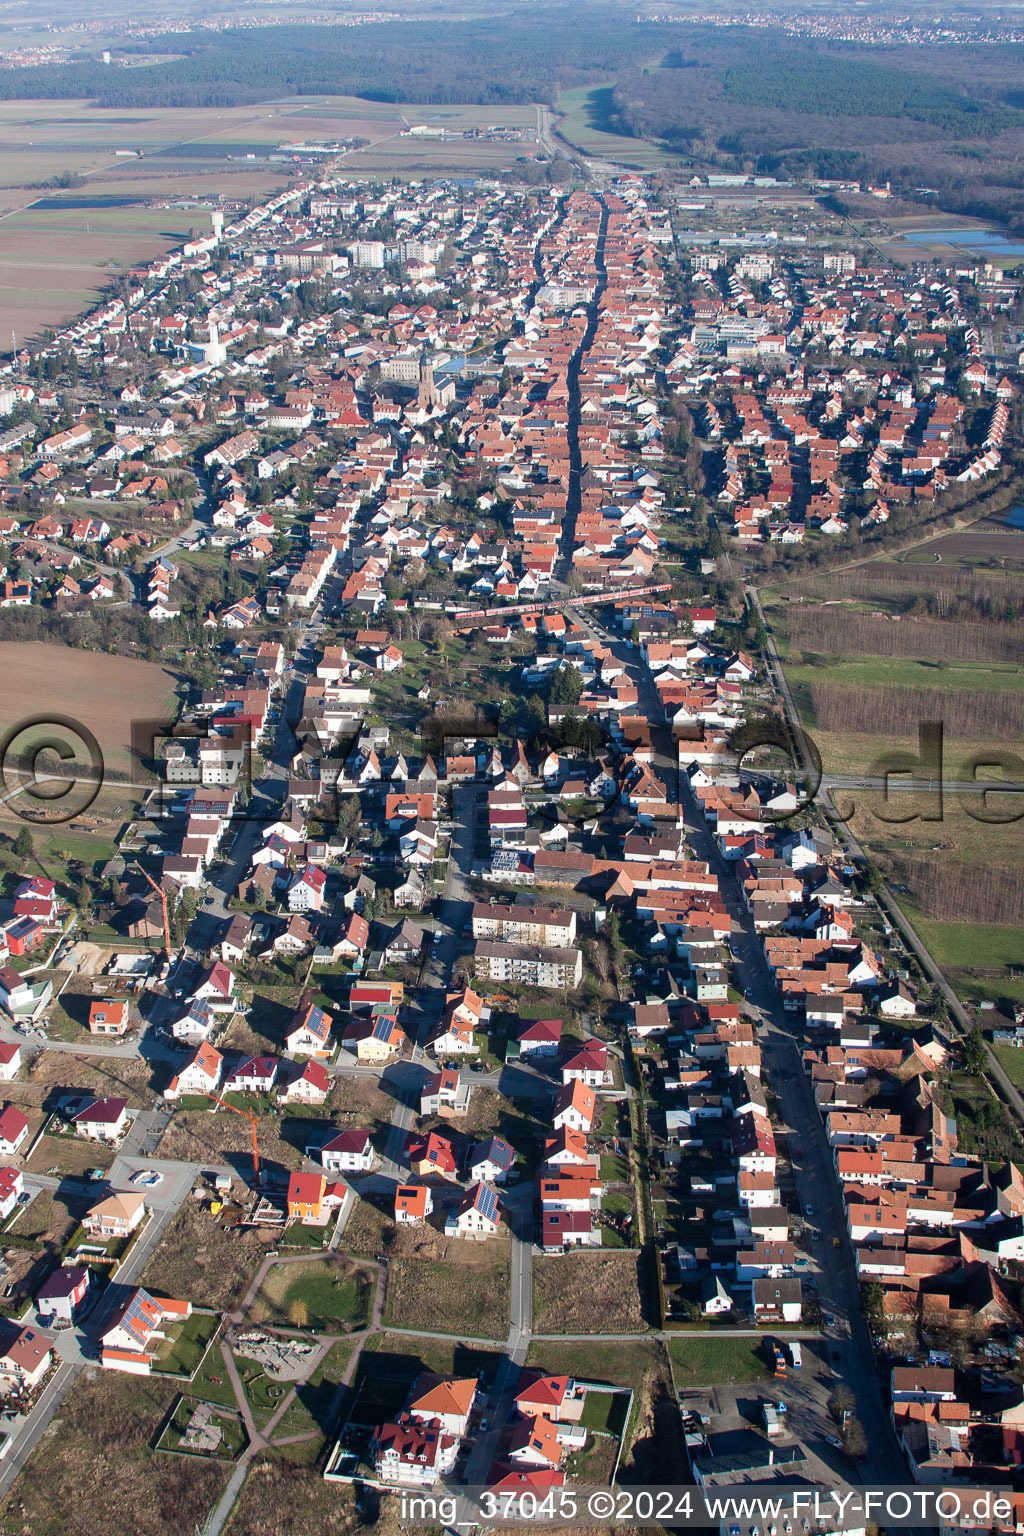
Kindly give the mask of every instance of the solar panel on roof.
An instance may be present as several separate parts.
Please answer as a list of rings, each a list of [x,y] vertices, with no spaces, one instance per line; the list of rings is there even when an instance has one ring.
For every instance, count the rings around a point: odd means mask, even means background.
[[[498,1220],[498,1207],[497,1198],[493,1190],[482,1184],[477,1194],[476,1206],[483,1216],[495,1222]]]

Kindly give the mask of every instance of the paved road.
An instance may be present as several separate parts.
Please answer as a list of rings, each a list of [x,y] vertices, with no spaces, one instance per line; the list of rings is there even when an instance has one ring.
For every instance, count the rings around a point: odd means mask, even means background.
[[[0,1499],[6,1494],[69,1391],[97,1349],[97,1342],[125,1286],[134,1285],[180,1209],[198,1172],[198,1165],[117,1157],[109,1178],[114,1187],[125,1187],[138,1167],[155,1167],[164,1173],[164,1183],[154,1191],[145,1191],[153,1215],[89,1316],[81,1328],[61,1330],[55,1337],[61,1363],[42,1392],[29,1416],[11,1427],[13,1447],[0,1465]],[[39,1180],[40,1185],[58,1184],[56,1180]]]
[[[800,1209],[814,1212],[809,1224],[820,1233],[816,1257],[819,1274],[819,1297],[823,1310],[834,1315],[837,1323],[829,1332],[829,1346],[839,1352],[839,1374],[855,1396],[857,1416],[870,1434],[865,1481],[904,1482],[908,1473],[890,1426],[875,1365],[870,1340],[859,1311],[859,1290],[839,1186],[824,1126],[802,1065],[800,1046],[781,1007],[753,921],[743,900],[734,867],[721,858],[688,785],[683,800],[687,834],[696,857],[706,860],[716,874],[733,918],[732,948],[741,974],[745,1000],[759,1012],[763,1021],[762,1042],[766,1049],[766,1067],[786,1125],[790,1128],[789,1144]]]
[[[837,1372],[855,1396],[857,1415],[870,1434],[869,1460],[865,1472],[866,1480],[905,1482],[908,1472],[889,1424],[869,1338],[859,1312],[859,1287],[849,1243],[842,1199],[824,1126],[802,1066],[800,1047],[781,1006],[733,866],[721,858],[688,782],[677,772],[674,743],[667,725],[651,725],[655,768],[666,785],[670,799],[679,799],[693,856],[706,861],[716,875],[733,920],[732,946],[747,1003],[760,1013],[766,1072],[779,1099],[783,1120],[791,1130],[789,1142],[800,1209],[813,1211],[812,1225],[821,1235],[814,1245],[821,1306],[837,1320],[829,1335],[829,1349],[838,1352]],[[662,722],[663,714],[653,681],[638,649],[627,642],[615,640],[581,609],[573,614],[586,629],[610,646],[638,688],[640,708],[652,722]]]

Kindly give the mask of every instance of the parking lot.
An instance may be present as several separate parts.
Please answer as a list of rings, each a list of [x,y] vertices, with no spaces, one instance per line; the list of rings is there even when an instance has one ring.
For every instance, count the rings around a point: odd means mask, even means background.
[[[784,1447],[798,1444],[811,1465],[814,1476],[827,1486],[860,1481],[858,1465],[830,1440],[838,1441],[839,1430],[829,1410],[829,1401],[842,1381],[841,1366],[834,1362],[829,1341],[813,1342],[801,1339],[802,1367],[796,1370],[789,1366],[786,1377],[679,1391],[680,1411],[710,1419],[703,1427],[709,1450],[719,1457],[745,1453],[757,1445]],[[763,1407],[785,1403],[782,1433],[770,1439],[766,1435]],[[694,1456],[707,1455],[702,1449],[694,1449]]]

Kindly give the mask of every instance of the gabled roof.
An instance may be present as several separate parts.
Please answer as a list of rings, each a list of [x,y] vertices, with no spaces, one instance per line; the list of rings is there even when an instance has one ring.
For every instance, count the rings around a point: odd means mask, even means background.
[[[333,1152],[357,1155],[363,1155],[370,1141],[370,1132],[366,1130],[348,1129],[340,1132],[324,1143],[321,1152]]]
[[[560,1405],[568,1391],[570,1380],[569,1376],[553,1376],[538,1370],[523,1369],[520,1373],[519,1385],[515,1395],[515,1402],[525,1401],[550,1407]]]
[[[467,1190],[459,1204],[457,1214],[460,1216],[476,1209],[486,1219],[498,1225],[501,1219],[497,1196],[494,1190],[482,1182],[478,1182]]]
[[[520,1042],[527,1041],[549,1043],[558,1043],[561,1037],[562,1025],[562,1019],[548,1019],[531,1022],[524,1025],[520,1032],[519,1037]]]
[[[331,1017],[322,1009],[312,1003],[301,1017],[298,1011],[293,1017],[288,1032],[289,1036],[302,1029],[307,1030],[323,1043],[327,1040],[331,1026]]]
[[[127,1110],[127,1100],[123,1098],[106,1097],[93,1099],[83,1108],[75,1113],[71,1118],[76,1123],[80,1122],[90,1124],[117,1124]]]
[[[497,1136],[493,1136],[474,1147],[470,1160],[471,1167],[480,1162],[487,1160],[499,1168],[507,1172],[514,1165],[516,1157],[515,1149],[505,1140]]]

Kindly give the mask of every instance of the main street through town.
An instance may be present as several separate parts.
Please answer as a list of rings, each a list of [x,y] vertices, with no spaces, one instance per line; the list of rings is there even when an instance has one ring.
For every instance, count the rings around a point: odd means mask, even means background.
[[[733,921],[732,947],[747,1014],[756,1022],[789,1147],[797,1200],[813,1236],[813,1265],[822,1310],[834,1318],[823,1345],[836,1376],[851,1392],[860,1422],[871,1427],[864,1479],[881,1483],[902,1483],[907,1475],[885,1408],[867,1331],[859,1313],[857,1280],[829,1148],[801,1061],[799,1043],[781,1009],[732,866],[720,857],[688,786],[679,779],[673,739],[667,727],[654,728],[654,768],[681,807],[693,856],[706,860],[717,875]],[[378,1077],[396,1101],[381,1168],[351,1182],[362,1194],[391,1187],[407,1176],[406,1144],[423,1080],[436,1064],[424,1054],[424,1043],[440,1017],[460,953],[473,898],[470,887],[479,813],[486,791],[471,783],[453,789],[452,834],[447,876],[435,930],[410,1007],[411,1054],[382,1074],[343,1052],[330,1065],[331,1074]],[[149,1199],[153,1218],[115,1277],[117,1283],[82,1327],[59,1334],[60,1363],[30,1416],[13,1426],[13,1448],[0,1467],[0,1494],[9,1487],[70,1388],[95,1352],[95,1342],[121,1286],[135,1282],[193,1184],[200,1165],[131,1157],[156,1150],[167,1112],[141,1110],[109,1180],[113,1187],[123,1186],[140,1166],[158,1168],[165,1180]],[[315,669],[321,625],[319,608],[298,629],[278,726],[265,758],[265,767],[228,851],[210,872],[211,886],[188,932],[187,953],[196,958],[210,951],[229,916],[229,902],[284,797],[306,680]],[[482,1482],[493,1457],[518,1374],[532,1340],[533,1185],[510,1188],[503,1200],[511,1243],[510,1327],[488,1409],[488,1427],[477,1438],[464,1475],[467,1486]],[[660,701],[637,646],[607,631],[570,603],[570,610],[583,628],[609,646],[638,690],[640,711],[653,720],[660,717]],[[154,1035],[168,1008],[158,1006],[138,1040],[125,1044],[47,1042],[47,1046],[91,1058],[140,1053],[155,1060],[176,1055]],[[533,1068],[516,1066],[479,1074],[474,1084],[547,1096],[552,1080]],[[57,1181],[28,1176],[29,1189],[56,1187]],[[846,1469],[837,1461],[833,1474],[842,1480]]]

